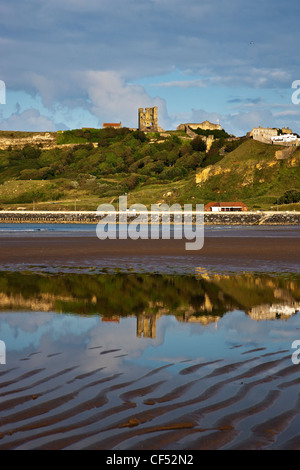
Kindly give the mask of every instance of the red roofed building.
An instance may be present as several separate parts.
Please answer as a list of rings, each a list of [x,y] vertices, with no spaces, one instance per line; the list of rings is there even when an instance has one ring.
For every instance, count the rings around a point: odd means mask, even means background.
[[[114,316],[108,317],[102,316],[101,318],[101,322],[111,322],[120,323],[120,317],[118,316]]]
[[[211,202],[206,205],[205,204],[204,210],[207,211],[215,212],[232,211],[246,211],[249,209],[248,208],[244,203],[240,202]]]
[[[103,123],[103,127],[104,129],[107,128],[113,128],[118,129],[122,127],[121,122],[119,123]]]

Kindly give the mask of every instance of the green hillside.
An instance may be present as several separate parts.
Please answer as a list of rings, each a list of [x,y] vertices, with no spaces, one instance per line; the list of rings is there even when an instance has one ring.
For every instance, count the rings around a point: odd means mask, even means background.
[[[290,152],[286,148],[264,144],[245,138],[233,140],[222,137],[214,142],[212,147],[207,153],[200,135],[192,139],[187,137],[184,132],[171,131],[166,133],[146,134],[124,128],[120,129],[76,130],[57,133],[55,143],[47,146],[32,144],[20,145],[17,140],[27,136],[19,133],[0,133],[0,137],[12,137],[12,144],[6,150],[0,150],[0,209],[13,209],[94,210],[103,202],[117,204],[119,195],[128,194],[128,204],[141,203],[148,206],[152,203],[206,203],[210,201],[243,201],[251,208],[270,209],[287,190],[300,188],[300,150],[276,159],[276,151]],[[298,209],[297,200],[288,200],[280,199],[281,203],[293,203],[286,210]]]
[[[277,199],[281,197],[287,190],[300,188],[300,149],[295,150],[290,148],[265,144],[249,139],[243,143],[235,150],[225,155],[223,159],[215,164],[202,169],[198,169],[196,180],[198,184],[198,196],[206,200],[208,199],[222,201],[233,201],[240,200],[248,204],[250,208],[268,208],[276,203]],[[278,152],[288,152],[293,151],[291,155],[278,155]],[[276,159],[276,154],[283,159]]]

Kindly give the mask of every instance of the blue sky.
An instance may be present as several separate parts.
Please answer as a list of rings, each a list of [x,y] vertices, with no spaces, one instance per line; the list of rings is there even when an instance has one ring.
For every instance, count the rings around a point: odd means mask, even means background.
[[[300,106],[292,103],[292,82],[300,79],[300,70],[298,57],[300,4],[295,0],[266,0],[247,2],[243,0],[184,0],[66,0],[2,0],[0,7],[0,79],[6,84],[6,100],[0,99],[0,130],[50,131],[86,127],[102,127],[103,122],[122,122],[123,126],[137,127],[137,111],[138,107],[159,106],[159,124],[165,129],[174,129],[182,122],[201,122],[205,119],[220,123],[227,131],[236,135],[243,135],[257,125],[276,127],[289,126],[300,135]]]

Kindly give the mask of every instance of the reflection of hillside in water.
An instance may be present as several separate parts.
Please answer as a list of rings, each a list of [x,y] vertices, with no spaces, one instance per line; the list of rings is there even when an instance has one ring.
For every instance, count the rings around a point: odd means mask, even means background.
[[[212,275],[206,274],[199,268],[197,276],[200,279],[205,279],[214,284],[223,293],[230,297],[235,307],[244,310],[254,320],[269,320],[279,318],[286,319],[300,310],[300,275],[275,275],[252,273],[246,273],[233,275],[220,275],[216,274]]]
[[[84,315],[101,315],[102,321],[117,321],[124,316],[137,316],[137,336],[155,337],[156,320],[163,315],[175,315],[178,321],[187,322],[198,322],[204,325],[217,321],[226,313],[233,310],[243,310],[254,320],[286,319],[300,310],[300,275],[277,275],[248,273],[224,275],[208,274],[199,269],[195,276],[143,274],[44,274],[12,272],[0,272],[0,309],[16,311],[28,310],[35,311],[51,311]]]

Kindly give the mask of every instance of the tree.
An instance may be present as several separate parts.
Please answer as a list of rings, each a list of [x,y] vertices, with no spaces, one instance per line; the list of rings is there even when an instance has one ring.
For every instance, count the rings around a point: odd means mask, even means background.
[[[133,137],[141,142],[145,142],[147,139],[146,135],[143,131],[137,130],[138,131],[134,131],[132,135],[133,135]]]
[[[202,138],[201,136],[197,136],[191,141],[191,145],[194,151],[206,151],[206,144]]]
[[[281,196],[278,200],[278,204],[284,204],[295,203],[300,202],[300,191],[295,189],[293,189],[285,192],[283,196]],[[277,202],[276,200],[275,205]]]
[[[128,189],[129,190],[133,190],[139,183],[139,179],[138,175],[133,174],[124,180],[124,183]]]
[[[27,144],[23,147],[22,152],[25,158],[34,159],[35,159],[39,158],[42,152],[40,148],[34,147]]]

